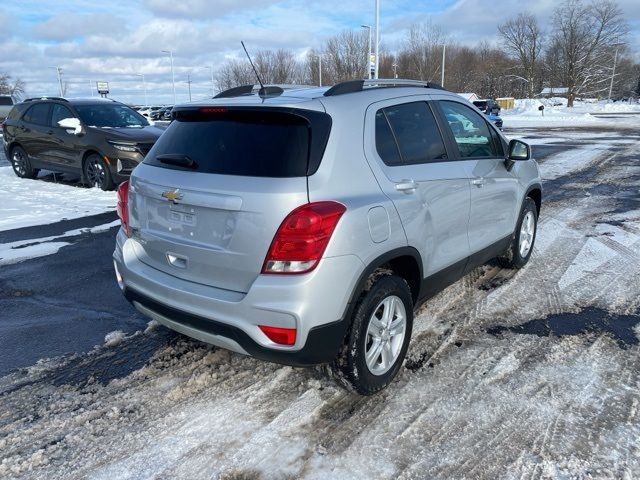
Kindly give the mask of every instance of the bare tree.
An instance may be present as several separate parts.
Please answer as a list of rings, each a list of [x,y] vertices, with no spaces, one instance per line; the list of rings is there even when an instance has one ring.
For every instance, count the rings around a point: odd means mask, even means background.
[[[323,83],[330,84],[336,83],[342,81],[364,78],[367,74],[368,41],[364,32],[348,30],[340,33],[328,39],[324,48],[323,63]]]
[[[247,60],[229,59],[222,65],[217,74],[217,86],[220,91],[226,90],[237,86],[257,83],[256,81],[255,74]]]
[[[538,65],[539,58],[542,52],[543,42],[543,36],[535,16],[528,13],[521,13],[517,17],[509,19],[504,23],[498,26],[498,30],[504,41],[505,48],[508,53],[519,62],[519,66],[522,73],[522,78],[527,84],[528,96],[533,97],[536,86],[536,75],[539,70]]]
[[[16,98],[19,98],[25,94],[25,88],[26,84],[22,79],[18,78],[12,81],[12,77],[8,74],[0,73],[0,94],[5,95],[10,95]]]
[[[281,49],[276,51],[266,50],[259,51],[255,60],[256,67],[264,83],[279,84],[287,84],[296,83],[296,80],[299,75],[298,72],[299,67],[294,55],[291,51]]]
[[[404,42],[402,51],[398,56],[398,68],[402,75],[408,78],[429,81],[434,81],[438,79],[441,73],[442,48],[446,42],[446,38],[442,30],[439,26],[433,25],[430,21],[426,23],[412,25]]]
[[[597,95],[607,89],[606,81],[611,75],[612,52],[616,45],[624,42],[628,30],[620,9],[613,0],[594,0],[587,5],[581,0],[566,0],[554,11],[552,46],[556,54],[564,86],[568,89],[568,107],[572,107],[576,96],[584,94]]]

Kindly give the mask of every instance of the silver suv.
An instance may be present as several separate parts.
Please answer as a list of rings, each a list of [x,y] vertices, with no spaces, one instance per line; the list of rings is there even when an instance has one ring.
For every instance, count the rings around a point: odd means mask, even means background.
[[[414,307],[476,267],[496,257],[506,267],[521,268],[531,256],[541,202],[541,179],[528,145],[515,139],[509,142],[473,105],[436,85],[402,80],[349,81],[329,88],[305,88],[284,91],[278,87],[237,87],[205,103],[176,106],[171,124],[119,192],[118,211],[122,221],[114,256],[116,275],[124,294],[140,312],[183,334],[231,350],[270,361],[297,366],[329,364],[338,378],[361,394],[369,395],[387,386],[400,369],[410,341]]]

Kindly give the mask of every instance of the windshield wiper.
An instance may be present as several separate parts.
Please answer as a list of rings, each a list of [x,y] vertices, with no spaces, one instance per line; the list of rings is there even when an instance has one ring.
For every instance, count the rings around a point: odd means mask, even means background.
[[[186,155],[174,154],[163,154],[157,156],[156,159],[162,163],[190,168],[195,169],[199,167],[196,162]]]

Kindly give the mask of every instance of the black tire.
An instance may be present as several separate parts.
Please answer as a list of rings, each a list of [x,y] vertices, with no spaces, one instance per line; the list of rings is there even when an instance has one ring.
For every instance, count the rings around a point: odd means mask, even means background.
[[[375,272],[367,283],[368,287],[361,295],[353,311],[351,327],[344,344],[337,358],[330,366],[331,371],[344,385],[362,395],[371,395],[383,389],[394,379],[401,367],[410,341],[413,319],[413,303],[409,286],[404,279],[387,271]],[[374,337],[369,334],[369,328],[375,314],[384,320],[384,301],[390,301],[395,307],[400,300],[405,313],[404,336],[388,336],[391,332],[388,328],[386,334]],[[375,367],[379,369],[378,373],[372,372],[365,359],[368,347]],[[393,360],[385,372],[382,350],[388,353]],[[374,342],[389,346],[389,351],[382,347],[378,358],[375,354]],[[394,313],[389,323],[399,322],[400,317]]]
[[[532,198],[527,197],[524,201],[512,240],[506,252],[497,259],[500,266],[513,269],[519,269],[525,266],[531,256],[533,249],[537,232],[537,222],[538,218],[536,205]],[[533,231],[528,249],[523,256],[520,245],[521,236],[528,235],[523,229],[523,223],[526,218],[531,218],[533,225]]]
[[[35,179],[39,173],[39,169],[33,168],[27,154],[21,146],[14,146],[10,152],[10,161],[14,172],[18,177],[22,178]]]
[[[83,166],[83,170],[85,182],[91,187],[98,187],[105,191],[113,190],[115,186],[108,166],[100,156],[96,154],[92,154],[87,157]]]

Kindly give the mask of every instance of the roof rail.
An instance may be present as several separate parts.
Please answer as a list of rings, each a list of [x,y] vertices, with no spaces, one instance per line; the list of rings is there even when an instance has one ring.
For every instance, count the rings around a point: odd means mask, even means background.
[[[214,96],[213,98],[230,98],[240,96],[254,94],[252,93],[257,92],[259,96],[264,97],[281,95],[286,90],[305,88],[316,88],[316,86],[308,85],[285,84],[265,85],[264,87],[260,87],[260,85],[250,84],[231,88],[223,91]]]
[[[442,86],[436,83],[413,80],[397,79],[374,79],[370,80],[355,80],[338,83],[329,89],[324,93],[324,96],[333,96],[363,91],[366,89],[396,87],[418,87],[445,90]]]
[[[55,100],[68,102],[68,99],[61,97],[53,97],[43,96],[41,97],[35,97],[24,99],[23,102],[29,102],[39,100]]]
[[[244,85],[236,87],[231,88],[223,91],[214,96],[213,98],[226,98],[235,97],[243,95],[247,95],[252,93],[254,87],[253,83],[249,85]]]

